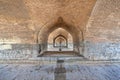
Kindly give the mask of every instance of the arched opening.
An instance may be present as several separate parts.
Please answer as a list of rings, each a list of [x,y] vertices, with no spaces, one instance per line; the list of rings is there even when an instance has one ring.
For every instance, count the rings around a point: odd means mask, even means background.
[[[67,44],[68,46],[67,39],[67,38],[62,35],[58,35],[58,36],[54,38],[53,42],[53,46],[60,49],[59,51],[61,51],[62,48],[67,48],[68,47]]]
[[[70,41],[71,39],[72,43],[72,48],[71,46],[72,49],[71,50],[75,52],[79,55],[80,55],[80,46],[81,48],[80,44],[83,39],[81,31],[74,26],[70,24],[67,24],[66,21],[65,23],[61,17],[57,19],[59,20],[58,21],[51,25],[48,25],[40,29],[42,30],[39,31],[38,38],[38,42],[40,46],[40,53],[38,54],[43,55],[46,51],[50,50],[50,48],[51,46],[54,47],[53,45],[50,46],[49,44],[50,40],[53,44],[53,42],[55,38],[56,37],[60,35],[64,36],[65,38],[64,39],[62,38],[65,43],[65,39],[67,39],[67,41]],[[64,34],[64,32],[58,33],[57,32],[61,31],[58,29],[63,29],[65,32]],[[52,32],[53,34],[55,30],[56,32],[53,36]],[[55,47],[54,49],[51,50],[55,51]],[[66,36],[66,31],[68,35]],[[51,37],[52,34],[52,39]]]
[[[64,29],[63,28],[59,28],[50,33],[49,37],[48,38],[48,42],[47,42],[48,44],[47,47],[48,45],[47,50],[48,51],[73,51],[73,39],[70,33]]]

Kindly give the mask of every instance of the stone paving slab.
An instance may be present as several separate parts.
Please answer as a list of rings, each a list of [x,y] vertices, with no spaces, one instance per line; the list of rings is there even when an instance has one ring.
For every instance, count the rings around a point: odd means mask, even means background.
[[[64,66],[66,70],[66,73],[60,74],[59,75],[61,75],[62,78],[60,80],[63,79],[63,80],[120,80],[120,64],[74,64],[74,65],[68,65],[68,64],[64,64]],[[55,68],[56,68],[56,65],[38,65],[38,64],[0,64],[0,80],[56,80],[56,78],[55,75],[58,75],[58,74],[55,73]],[[63,78],[62,76],[64,76],[64,79]]]

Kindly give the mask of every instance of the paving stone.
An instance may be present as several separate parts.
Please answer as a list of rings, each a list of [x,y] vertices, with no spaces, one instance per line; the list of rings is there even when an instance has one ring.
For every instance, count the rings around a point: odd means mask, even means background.
[[[66,68],[66,73],[59,73],[59,76],[64,76],[64,79],[63,80],[120,80],[120,64],[86,64],[88,65],[84,64],[69,65],[65,65],[64,63],[65,70]],[[55,71],[56,65],[40,65],[26,64],[0,64],[0,67],[5,67],[1,69],[0,70],[0,80],[56,80],[55,77],[56,79],[55,74],[56,76]],[[7,65],[7,67],[5,66]],[[62,80],[62,77],[61,79]]]

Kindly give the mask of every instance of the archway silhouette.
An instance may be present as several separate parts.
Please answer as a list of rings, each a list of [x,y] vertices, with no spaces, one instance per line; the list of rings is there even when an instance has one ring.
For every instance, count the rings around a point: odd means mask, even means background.
[[[47,46],[47,51],[59,51],[60,46],[61,48],[61,50],[64,51],[73,51],[73,38],[71,34],[67,31],[62,28],[57,28],[59,29],[56,29],[49,34],[47,43],[48,45],[47,44],[48,48]],[[59,43],[60,43],[59,38],[62,38],[63,42],[62,40],[61,47]],[[58,40],[57,44],[56,41],[56,40]],[[55,44],[56,42],[56,46]]]
[[[68,43],[68,41],[66,37],[62,35],[60,35],[56,36],[53,40],[53,46],[56,47],[67,47]],[[58,44],[58,45],[55,44],[59,43]],[[63,44],[63,45],[60,44],[64,43]]]
[[[80,41],[84,40],[83,39],[82,34],[83,33],[74,26],[65,22],[66,21],[62,21],[64,20],[60,17],[59,19],[58,17],[58,21],[52,25],[46,26],[41,29],[38,35],[38,42],[40,45],[41,53],[39,54],[41,54],[46,51],[47,51],[47,46],[48,44],[47,43],[49,34],[55,30],[59,28],[63,28],[64,29],[68,32],[70,33],[73,38],[73,41],[74,51],[79,53],[79,46],[80,48],[79,44],[80,46]]]

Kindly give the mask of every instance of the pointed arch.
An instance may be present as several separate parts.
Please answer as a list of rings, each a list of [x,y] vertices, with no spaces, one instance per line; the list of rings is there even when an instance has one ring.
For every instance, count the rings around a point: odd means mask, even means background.
[[[64,21],[62,17],[59,17],[56,23],[55,21],[53,24],[47,25],[40,29],[38,36],[38,43],[41,44],[41,49],[42,51],[46,51],[47,49],[47,45],[48,37],[50,34],[50,33],[59,28],[63,28],[65,30],[70,33],[70,34],[73,38],[73,45],[74,49],[73,50],[77,52],[79,52],[79,49],[78,51],[80,44],[80,43],[83,39],[82,35],[83,37],[81,30],[77,29],[76,27],[71,24],[68,24],[68,23]]]
[[[60,46],[56,46],[56,41],[59,37],[60,38],[64,40],[65,44],[63,47],[67,47],[68,43],[68,41],[66,37],[62,35],[60,35],[56,36],[53,40],[53,45],[54,47],[58,47]]]
[[[82,37],[83,39],[81,30],[77,29],[76,27],[71,24],[66,23],[68,22],[63,21],[63,20],[60,16],[60,19],[59,17],[57,22],[44,27],[41,29],[40,30],[38,34],[38,42],[39,44],[46,43],[47,43],[47,39],[50,33],[56,29],[58,28],[62,28],[69,32],[72,36],[73,38],[74,43],[77,43],[81,41],[82,39],[83,41]],[[44,36],[46,37],[43,37]]]

